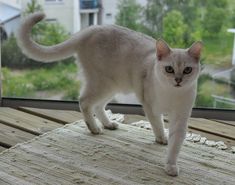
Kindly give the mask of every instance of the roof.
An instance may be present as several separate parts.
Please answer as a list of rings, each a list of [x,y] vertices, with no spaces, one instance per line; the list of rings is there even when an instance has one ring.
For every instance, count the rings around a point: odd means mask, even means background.
[[[1,2],[0,3],[0,24],[2,24],[7,22],[16,17],[20,16],[20,9],[18,9],[16,8]]]

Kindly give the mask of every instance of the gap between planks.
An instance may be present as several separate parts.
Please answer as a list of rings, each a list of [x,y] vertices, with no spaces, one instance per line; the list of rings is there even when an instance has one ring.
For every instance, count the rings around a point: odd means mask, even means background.
[[[40,117],[27,113],[14,109],[5,107],[1,107],[0,110],[0,152],[17,144],[18,143],[22,143],[48,131],[50,131],[56,128],[62,127],[63,125],[59,123]]]
[[[233,140],[235,141],[235,135],[234,137],[235,130],[235,126],[234,126],[225,122],[219,122],[215,120],[209,120],[201,118],[190,118],[189,121],[189,129],[191,129],[205,133],[214,135],[220,137]],[[33,108],[23,107],[19,107],[19,110],[26,112],[49,119],[53,121],[57,121],[65,124],[66,123],[71,123],[78,120],[83,119],[83,117],[81,113],[76,111],[65,111],[61,110],[43,109]],[[138,116],[139,120],[137,118],[136,120],[131,117],[134,117],[138,115],[125,115],[125,119],[128,118],[133,121],[138,121],[142,119],[145,120],[147,119],[143,116]],[[129,123],[128,121],[124,123]]]
[[[23,107],[18,107],[18,110],[31,114],[37,116],[53,121],[57,122],[58,123],[65,124],[72,123],[81,119],[83,119],[83,117],[81,113],[77,111],[60,110],[46,109],[35,108]]]
[[[0,122],[6,125],[25,131],[35,135],[39,135],[44,133],[48,131],[50,131],[54,129],[62,126],[62,124],[40,117],[30,114],[14,109],[10,108],[2,107],[0,109]]]

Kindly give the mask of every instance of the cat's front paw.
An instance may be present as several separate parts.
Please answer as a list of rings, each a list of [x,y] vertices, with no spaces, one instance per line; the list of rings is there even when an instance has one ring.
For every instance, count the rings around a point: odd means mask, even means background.
[[[162,137],[156,137],[155,142],[163,145],[167,145],[168,143],[168,137],[166,135]]]
[[[93,125],[92,126],[88,123],[86,123],[88,128],[92,134],[96,135],[101,134],[103,134],[103,132],[102,128],[98,127],[99,126]]]
[[[166,173],[171,176],[178,176],[179,174],[179,169],[177,165],[167,164],[166,163],[165,169]]]
[[[114,121],[113,121],[108,124],[104,125],[104,128],[107,129],[112,130],[116,130],[118,127],[118,123]]]

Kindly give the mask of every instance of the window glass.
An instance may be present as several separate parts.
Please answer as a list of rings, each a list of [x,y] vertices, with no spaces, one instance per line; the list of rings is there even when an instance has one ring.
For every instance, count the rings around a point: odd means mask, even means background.
[[[152,0],[84,0],[75,1],[49,0],[16,1],[12,0],[6,1],[0,0],[1,41],[2,43],[1,53],[2,61],[3,96],[10,97],[17,97],[47,99],[64,100],[77,100],[78,98],[81,85],[79,74],[80,70],[76,63],[76,59],[72,57],[56,63],[46,64],[34,61],[24,56],[16,45],[15,33],[20,22],[20,17],[26,16],[30,13],[37,11],[44,11],[47,15],[46,20],[33,28],[32,37],[38,42],[45,45],[52,45],[63,41],[70,37],[70,35],[88,26],[99,24],[117,24],[146,34],[154,38],[163,38],[168,42],[171,47],[187,48],[195,41],[202,40],[204,44],[204,51],[201,59],[202,71],[198,81],[198,95],[195,103],[195,107],[235,109],[235,31],[235,5],[233,0],[210,0],[206,1],[202,0],[164,0],[160,1]],[[123,103],[138,103],[137,98],[133,94],[127,95],[118,94],[112,102]],[[50,2],[64,2],[59,4]]]

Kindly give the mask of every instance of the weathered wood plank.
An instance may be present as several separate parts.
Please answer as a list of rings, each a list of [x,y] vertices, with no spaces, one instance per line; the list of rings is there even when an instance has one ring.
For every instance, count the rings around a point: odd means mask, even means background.
[[[11,108],[1,107],[0,108],[0,122],[4,124],[30,133],[38,135],[54,129],[62,126],[61,124],[48,120],[44,118],[39,117],[20,111]]]
[[[214,119],[216,120],[212,120],[214,121],[226,124],[226,125],[230,124],[228,125],[235,126],[235,121],[222,120]]]
[[[74,122],[78,120],[83,119],[83,117],[81,113],[77,111],[60,110],[44,109],[37,108],[23,107],[19,107],[18,109],[25,112],[38,116],[60,123],[65,124]]]
[[[10,147],[22,142],[29,140],[35,137],[36,135],[31,134],[27,132],[17,129],[13,127],[8,126],[1,123],[0,124],[0,140],[1,144],[4,144],[4,146],[10,146]]]
[[[235,140],[235,127],[230,125],[226,125],[221,123],[209,120],[201,118],[190,118],[189,123],[189,128],[195,129],[198,130],[209,133],[223,137],[228,138],[234,140]]]
[[[133,185],[146,184],[151,185],[162,184],[166,185],[171,184],[181,185],[196,184],[204,184],[211,185],[218,184],[231,185],[235,184],[234,173],[235,175],[235,155],[197,144],[186,142],[182,149],[179,161],[181,169],[180,176],[176,178],[170,177],[165,174],[164,169],[166,146],[153,144],[154,139],[153,132],[122,124],[118,130],[114,131],[105,130],[103,135],[96,136],[89,134],[83,122],[68,125],[63,128],[56,129],[29,142],[17,146],[0,155],[0,185],[3,180],[9,184],[48,184],[77,184],[98,185],[96,184],[108,185],[112,184],[119,185]]]
[[[81,113],[76,111],[53,110],[49,109],[43,109],[24,107],[20,107],[19,109],[26,112],[52,120],[65,124],[66,123],[70,123],[80,119],[84,119]],[[228,146],[233,146],[235,145],[235,141],[233,139],[229,139],[226,137],[222,137],[225,135],[215,135],[213,132],[214,128],[213,130],[214,124],[211,128],[210,133],[208,133],[208,129],[201,129],[201,123],[200,125],[196,124],[192,124],[192,127],[191,124],[191,120],[189,123],[189,131],[192,131],[193,133],[197,133],[203,136],[203,137],[207,137],[210,140],[220,141],[224,141]],[[125,115],[125,119],[123,123],[128,124],[141,120],[146,120],[146,116],[134,115]],[[194,123],[197,118],[192,118],[193,122]],[[200,123],[203,120],[199,119]],[[168,127],[168,123],[166,123],[167,128]],[[210,125],[211,125],[215,122],[212,123],[211,121]],[[219,130],[220,133],[223,130]],[[224,125],[225,127],[228,125]],[[206,121],[205,124],[207,124]]]

